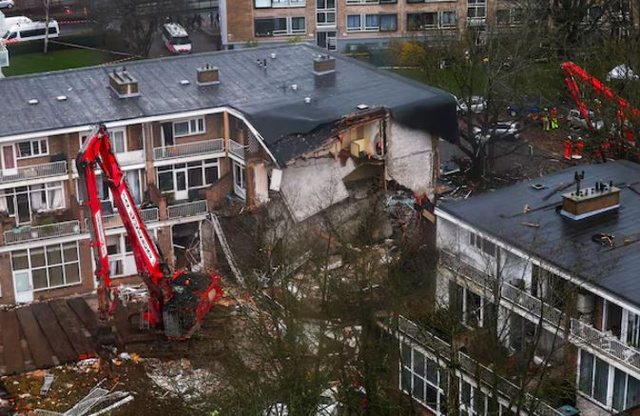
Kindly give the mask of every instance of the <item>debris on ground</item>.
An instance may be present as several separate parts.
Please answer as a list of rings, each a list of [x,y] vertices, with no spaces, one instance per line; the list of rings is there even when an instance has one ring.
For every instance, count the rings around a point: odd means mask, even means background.
[[[155,384],[166,392],[163,397],[167,394],[172,394],[181,397],[187,402],[196,400],[216,392],[221,382],[212,372],[202,368],[194,369],[191,362],[187,359],[183,359],[170,361],[162,361],[158,359],[145,359],[145,366],[147,370],[147,375]]]
[[[43,384],[40,390],[40,396],[46,396],[50,389],[53,382],[55,378],[53,374],[51,374],[47,373],[46,375],[45,373],[43,380]]]
[[[90,392],[70,409],[63,413],[40,409],[35,410],[36,415],[47,416],[95,416],[107,413],[133,400],[133,396],[129,392],[119,391],[111,392],[101,386],[105,383],[106,379],[102,379],[99,383],[92,388]]]

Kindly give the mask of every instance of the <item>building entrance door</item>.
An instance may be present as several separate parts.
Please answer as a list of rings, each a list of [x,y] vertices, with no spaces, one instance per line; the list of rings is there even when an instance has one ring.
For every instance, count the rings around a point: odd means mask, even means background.
[[[27,303],[33,301],[33,288],[31,272],[28,270],[15,271],[13,277],[14,275],[15,299],[16,303]]]

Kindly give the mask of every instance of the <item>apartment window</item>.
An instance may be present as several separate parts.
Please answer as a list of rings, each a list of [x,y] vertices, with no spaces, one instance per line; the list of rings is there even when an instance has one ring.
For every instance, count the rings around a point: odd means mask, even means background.
[[[254,23],[255,31],[255,35],[258,37],[264,37],[284,35],[298,34],[306,32],[306,25],[304,17],[285,17],[281,18],[255,19]]]
[[[141,204],[144,195],[143,187],[145,175],[144,173],[144,169],[136,169],[132,170],[123,171],[130,191],[136,205]],[[110,202],[111,206],[114,207],[113,201],[113,197],[109,188],[107,181],[103,179],[102,174],[97,172],[96,177],[96,184],[98,192],[98,198],[104,202]],[[82,203],[87,200],[86,195],[86,187],[80,186],[80,183],[76,179],[76,185],[78,202]]]
[[[562,309],[566,298],[570,290],[569,282],[556,274],[541,267],[533,263],[532,270],[532,281],[531,294],[536,297],[546,302],[550,303],[554,307]]]
[[[292,17],[290,18],[291,22],[291,33],[305,33],[306,31],[306,26],[305,17]]]
[[[495,257],[496,255],[497,249],[496,245],[492,242],[472,232],[469,232],[470,239],[469,244],[484,252],[486,254]]]
[[[402,361],[401,366],[400,389],[437,414],[447,414],[446,410],[448,385],[448,374],[446,370],[440,368],[437,362],[409,344],[403,342],[401,347],[402,349]]]
[[[173,122],[173,137],[180,137],[192,135],[205,133],[205,121],[203,117],[175,122]]]
[[[254,0],[254,7],[257,8],[268,8],[272,7],[272,1],[270,0]]]
[[[484,416],[488,414],[488,398],[486,394],[482,392],[480,388],[476,387],[470,383],[461,378],[460,381],[460,416]]]
[[[379,25],[380,23],[379,30],[382,31],[396,31],[397,29],[397,15],[395,14],[384,14],[379,16]]]
[[[606,406],[607,404],[607,395],[609,375],[609,365],[602,360],[581,349],[580,356],[579,390],[590,397]]]
[[[254,7],[258,9],[259,8],[294,7],[300,7],[305,6],[305,0],[254,0]]]
[[[107,236],[107,250],[109,258],[109,270],[111,277],[118,277],[132,274],[136,272],[135,260],[133,254],[133,250],[129,238],[124,234],[118,234]]]
[[[316,18],[318,26],[335,26],[336,20],[336,0],[316,0]]]
[[[365,23],[365,30],[375,31],[379,30],[379,16],[376,14],[367,14],[364,19]]]
[[[362,30],[362,24],[361,15],[357,14],[359,15],[348,15],[347,18],[347,31],[358,31]]]
[[[452,281],[449,287],[451,308],[463,324],[472,327],[483,327],[485,322],[492,322],[497,316],[494,304],[488,301],[484,298],[465,287],[459,285]]]
[[[158,186],[161,192],[173,192],[177,190],[186,190],[202,188],[216,183],[219,177],[219,159],[209,159],[207,160],[157,167],[158,181]]]
[[[500,9],[496,11],[496,21],[497,25],[504,26],[511,24],[510,23],[510,10],[508,9]]]
[[[74,284],[80,283],[80,274],[78,248],[78,242],[68,242],[70,243],[55,244],[15,251],[11,253],[13,271],[24,270],[30,270],[34,286],[34,290],[42,290]]]
[[[407,30],[412,31],[422,30],[430,28],[437,28],[437,12],[429,12],[427,13],[411,13],[407,14]]]
[[[393,4],[397,3],[397,0],[346,0],[346,4]]]
[[[614,380],[612,404],[613,409],[617,411],[623,411],[634,407],[640,405],[640,380],[633,377],[616,368],[614,371]]]
[[[468,0],[468,10],[467,17],[471,19],[484,19],[486,16],[486,0]]]
[[[0,190],[0,211],[6,212],[11,216],[15,216],[18,223],[26,223],[31,221],[31,214],[34,212],[43,212],[66,208],[64,193],[63,182],[58,181],[41,184],[15,188]]]
[[[41,156],[48,155],[48,138],[40,138],[42,139],[37,139],[26,141],[16,143],[16,155],[17,159],[22,159]]]
[[[456,25],[456,13],[453,11],[444,11],[439,13],[440,17],[440,27],[444,28],[449,27],[455,27]]]

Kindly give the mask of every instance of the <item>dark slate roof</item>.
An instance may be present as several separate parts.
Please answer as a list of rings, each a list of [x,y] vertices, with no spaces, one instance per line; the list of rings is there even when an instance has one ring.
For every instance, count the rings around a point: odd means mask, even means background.
[[[139,80],[141,96],[119,100],[108,87],[107,75],[115,66],[103,66],[0,79],[0,137],[4,136],[151,116],[160,116],[180,112],[225,106],[233,107],[245,114],[264,138],[268,146],[281,164],[309,149],[313,142],[299,144],[287,137],[299,133],[307,133],[355,111],[358,104],[388,107],[396,120],[410,127],[423,130],[451,141],[457,140],[457,126],[454,100],[448,93],[413,82],[343,56],[335,55],[337,71],[334,86],[316,87],[312,59],[319,54],[326,52],[309,45],[299,44],[209,53],[138,61],[125,64],[128,72]],[[207,64],[219,67],[221,84],[217,86],[199,87],[195,83],[196,69]],[[256,59],[268,59],[266,72],[256,64]],[[68,95],[68,101],[57,102],[55,96]],[[186,86],[178,84],[184,78],[192,83]],[[39,99],[38,105],[29,105],[28,100]],[[311,104],[304,103],[304,97],[311,97]],[[290,88],[291,84],[298,84],[297,92]],[[272,51],[277,54],[276,60],[269,57]]]
[[[466,200],[442,202],[440,209],[501,240],[543,259],[573,275],[577,275],[590,282],[615,294],[633,304],[640,306],[640,165],[625,160],[611,163],[581,166],[470,198]],[[621,188],[619,210],[579,221],[570,220],[556,212],[556,207],[562,204],[562,194],[575,190],[574,175],[576,170],[585,171],[584,186],[594,186],[596,181],[610,182]],[[606,233],[615,235],[615,247],[604,247],[592,241],[592,236],[598,233]],[[530,186],[535,183],[545,184],[545,190],[536,190]],[[539,224],[539,228],[528,227],[522,223]],[[526,204],[532,209],[527,214],[523,213]],[[556,190],[571,185],[562,191]]]

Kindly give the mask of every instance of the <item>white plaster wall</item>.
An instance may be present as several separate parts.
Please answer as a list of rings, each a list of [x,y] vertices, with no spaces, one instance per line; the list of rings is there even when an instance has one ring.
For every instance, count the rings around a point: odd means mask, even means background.
[[[425,194],[433,201],[435,176],[434,165],[434,149],[431,136],[425,132],[407,128],[392,120],[391,119],[387,144],[387,153],[386,166],[387,180],[393,180],[412,191],[419,196]]]
[[[264,161],[255,165],[254,166],[254,173],[255,195],[257,205],[261,205],[269,201],[269,183],[267,171]]]

